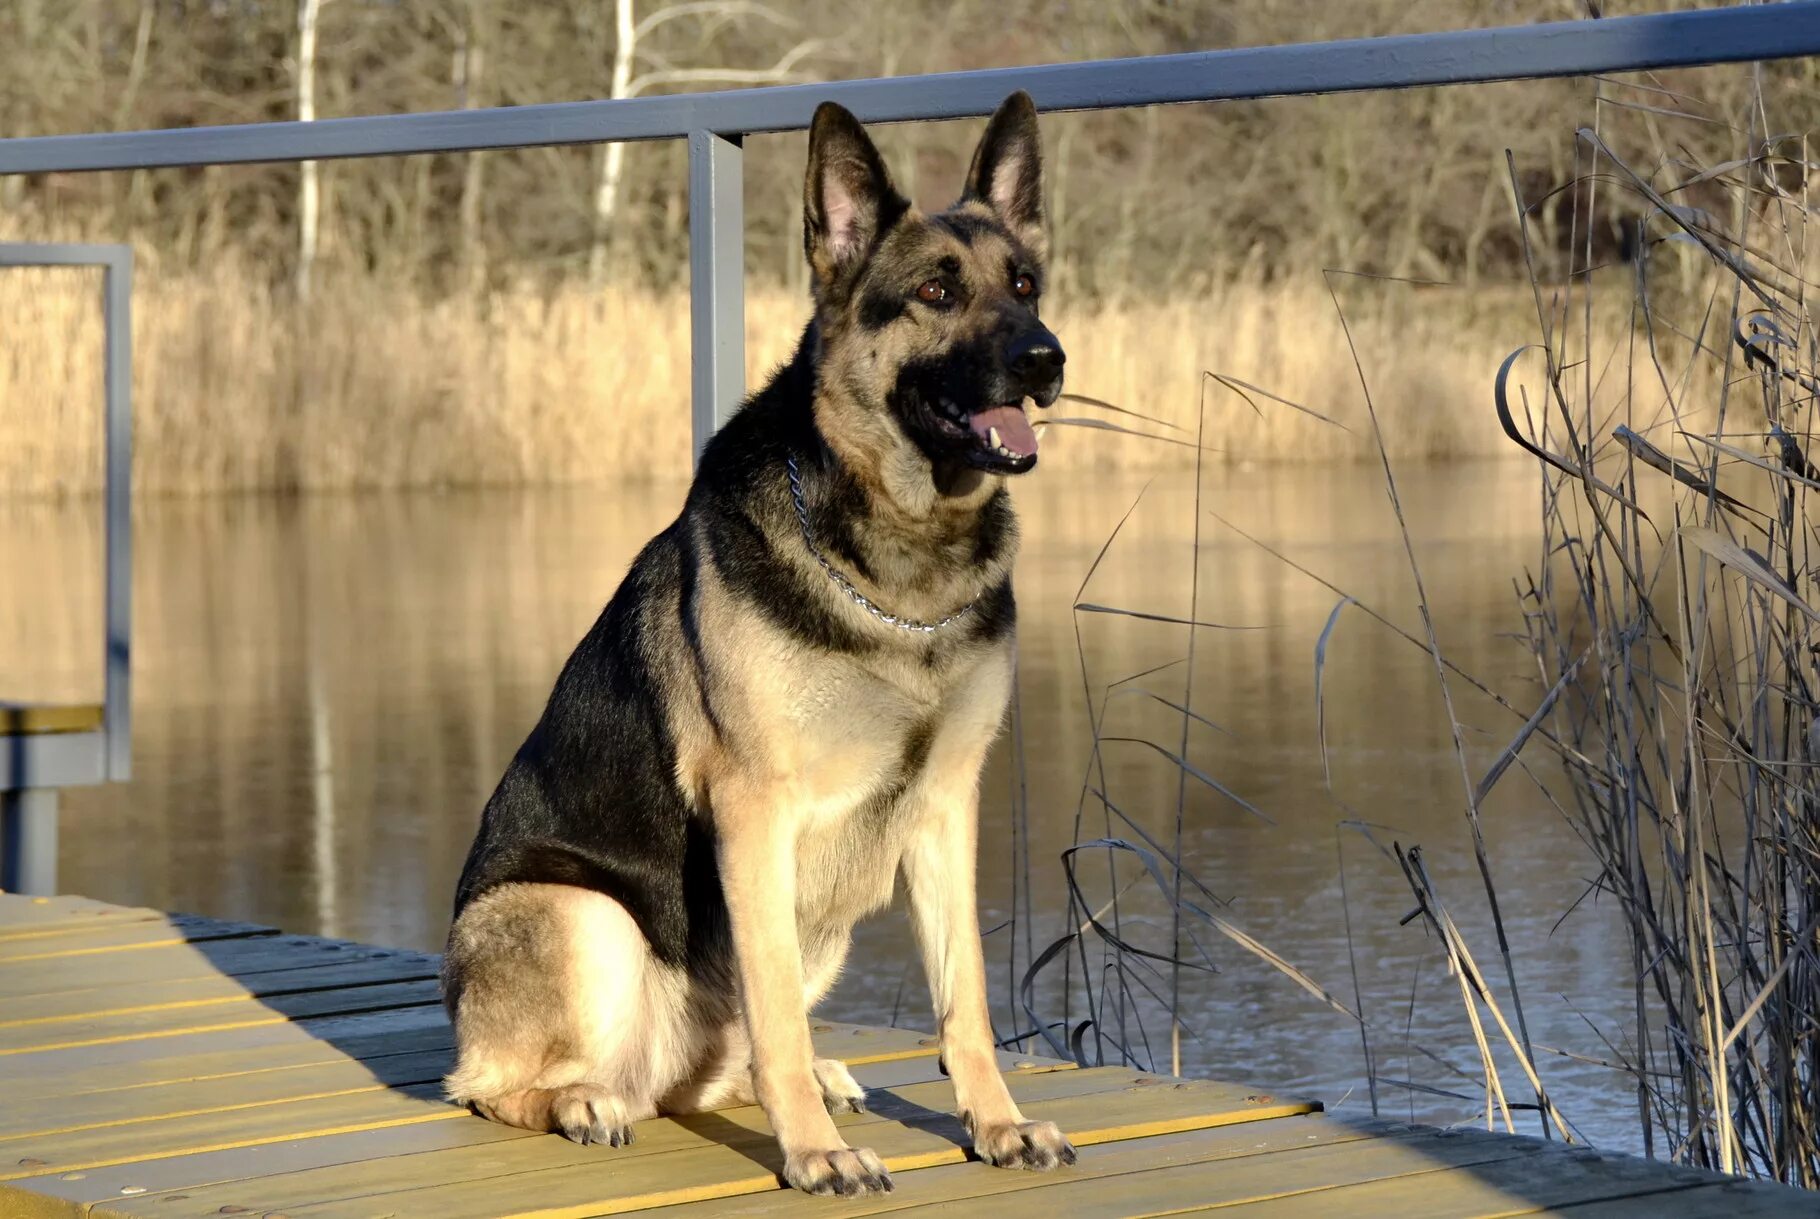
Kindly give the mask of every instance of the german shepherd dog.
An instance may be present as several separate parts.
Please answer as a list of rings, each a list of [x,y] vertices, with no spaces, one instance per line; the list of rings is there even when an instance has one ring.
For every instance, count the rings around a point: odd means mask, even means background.
[[[491,796],[460,880],[442,980],[459,1048],[447,1095],[498,1122],[618,1147],[641,1118],[758,1102],[777,1134],[787,1184],[824,1195],[890,1190],[890,1175],[872,1150],[849,1147],[830,1115],[864,1108],[865,1094],[841,1063],[814,1057],[807,1014],[839,974],[856,920],[886,905],[902,872],[961,1120],[980,1159],[1002,1167],[1049,1169],[1075,1155],[1054,1123],[1025,1120],[999,1073],[988,1015],[975,886],[979,773],[1006,711],[1013,673],[1015,521],[1005,481],[1037,464],[1037,437],[1024,403],[1048,408],[1061,392],[1063,349],[1038,318],[1047,250],[1035,106],[1019,92],[990,119],[957,204],[923,215],[897,192],[876,147],[850,112],[826,103],[813,116],[805,190],[805,241],[815,312],[794,356],[707,444],[680,517],[646,546],[559,676],[546,709]]]

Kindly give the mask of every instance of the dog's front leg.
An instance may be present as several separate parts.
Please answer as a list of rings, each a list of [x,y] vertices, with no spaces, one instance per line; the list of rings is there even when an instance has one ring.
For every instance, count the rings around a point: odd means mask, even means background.
[[[870,1149],[849,1147],[832,1122],[813,1071],[813,1050],[804,1003],[804,970],[796,920],[796,824],[781,800],[757,798],[728,802],[717,798],[718,862],[731,922],[744,1017],[751,1045],[755,1091],[785,1155],[784,1176],[788,1184],[810,1193],[842,1195],[888,1191],[893,1185],[880,1159]]]
[[[1011,1095],[998,1068],[990,1023],[976,897],[977,781],[964,791],[933,794],[901,864],[938,1022],[942,1059],[955,1087],[957,1112],[981,1159],[996,1166],[1045,1170],[1075,1161],[1075,1150],[1053,1121],[1026,1121]]]

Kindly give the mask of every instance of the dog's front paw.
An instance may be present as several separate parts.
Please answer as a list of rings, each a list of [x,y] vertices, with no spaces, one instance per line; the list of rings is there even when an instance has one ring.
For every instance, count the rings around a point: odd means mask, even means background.
[[[830,1150],[818,1150],[787,1153],[783,1177],[790,1186],[811,1194],[844,1196],[890,1192],[894,1187],[889,1175],[879,1158],[870,1149],[841,1147]]]
[[[979,1129],[974,1133],[974,1150],[981,1160],[997,1167],[1044,1171],[1076,1162],[1076,1152],[1055,1123],[1047,1121],[1027,1121],[1015,1123],[1008,1122]]]

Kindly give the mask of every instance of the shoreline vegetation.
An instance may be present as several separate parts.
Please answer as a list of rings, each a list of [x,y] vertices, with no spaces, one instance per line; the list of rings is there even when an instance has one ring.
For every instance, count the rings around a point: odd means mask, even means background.
[[[1069,389],[1149,419],[1076,402],[1063,409],[1096,424],[1047,432],[1044,465],[1071,472],[1190,466],[1199,409],[1231,401],[1205,440],[1209,462],[1373,461],[1377,453],[1336,302],[1372,380],[1385,450],[1396,460],[1507,456],[1486,390],[1512,334],[1533,334],[1532,277],[1554,292],[1587,273],[1628,281],[1654,205],[1585,173],[1574,127],[1589,117],[1621,153],[1677,179],[1674,206],[1724,213],[1730,185],[1675,170],[1736,159],[1735,117],[1760,102],[1792,132],[1811,128],[1816,111],[1811,62],[1662,72],[1622,83],[1563,79],[1043,116],[1052,261],[1047,308],[1070,353]],[[685,477],[688,470],[687,152],[674,142],[0,178],[0,239],[128,241],[137,249],[135,490],[145,494],[546,485]],[[11,91],[0,90],[0,133],[18,136],[415,112],[1096,59],[1584,17],[1580,0],[1462,0],[1442,5],[1375,0],[1085,6],[1061,22],[1012,22],[985,0],[899,5],[869,15],[863,35],[803,0],[730,5],[618,0],[536,7],[467,0],[390,4],[219,5],[178,12],[151,0],[0,4]],[[79,274],[16,270],[0,274],[0,497],[92,494],[99,483],[99,333]],[[801,250],[802,133],[752,135],[744,159],[750,384],[788,353],[807,317]],[[928,207],[946,204],[962,179],[975,124],[912,123],[883,128],[880,144],[905,195]],[[1763,166],[1770,180],[1798,190],[1805,154],[1786,142]],[[1618,308],[1592,322],[1612,351],[1636,333],[1638,320]],[[1661,10],[1662,0],[1609,0],[1606,13]],[[1132,426],[1176,441],[1124,437],[1104,425]]]
[[[144,272],[135,287],[135,492],[144,495],[557,485],[687,479],[689,456],[689,317],[686,293],[643,290],[591,292],[581,283],[519,286],[439,297],[368,275],[327,278],[304,303],[285,286],[230,263],[208,272]],[[1042,459],[1051,473],[1192,467],[1195,413],[1203,392],[1228,400],[1203,442],[1209,464],[1375,460],[1377,452],[1340,321],[1319,272],[1289,281],[1232,278],[1191,297],[1055,302],[1049,314],[1069,348],[1071,398],[1052,409]],[[1510,457],[1485,387],[1534,305],[1527,291],[1427,287],[1332,277],[1354,341],[1368,362],[1385,445],[1396,460]],[[101,332],[93,272],[21,268],[0,277],[0,499],[97,494],[101,485]],[[753,285],[747,296],[749,386],[788,356],[808,316],[808,300],[781,286]],[[1608,348],[1627,326],[1622,316],[1598,321]]]

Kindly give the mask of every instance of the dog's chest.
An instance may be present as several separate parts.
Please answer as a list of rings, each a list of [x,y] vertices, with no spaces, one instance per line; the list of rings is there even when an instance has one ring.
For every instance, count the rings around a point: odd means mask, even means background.
[[[889,813],[890,798],[915,784],[951,714],[953,695],[952,682],[935,673],[892,672],[856,663],[817,665],[794,683],[796,698],[785,712],[807,804],[808,828],[829,828],[868,811],[877,819]]]

